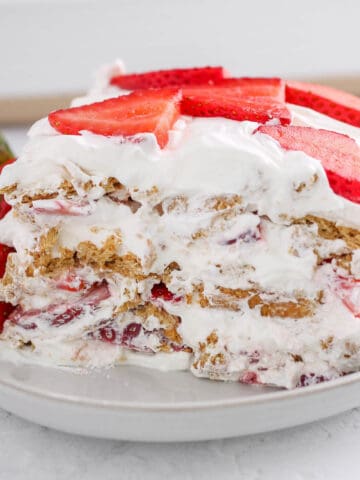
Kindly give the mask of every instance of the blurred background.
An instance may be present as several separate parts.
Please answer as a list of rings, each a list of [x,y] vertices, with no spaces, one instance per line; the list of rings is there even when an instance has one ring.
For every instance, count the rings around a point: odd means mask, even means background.
[[[358,51],[360,43],[360,0],[256,0],[101,0],[97,1],[77,0],[0,0],[0,33],[1,55],[0,96],[19,94],[55,93],[77,91],[87,88],[91,74],[97,66],[119,57],[124,59],[129,71],[156,69],[164,67],[222,64],[237,75],[282,75],[290,77],[315,77],[333,74],[360,75],[360,59]]]
[[[0,92],[0,125],[18,152],[25,139],[24,128],[5,128],[6,124],[27,124],[52,110],[67,105],[70,98],[84,92],[92,82],[92,75],[100,65],[122,57],[129,72],[180,66],[223,65],[235,75],[261,76],[278,75],[290,78],[311,79],[341,87],[360,95],[360,61],[358,50],[360,43],[360,0],[256,0],[68,0],[0,0],[0,33],[1,55]]]

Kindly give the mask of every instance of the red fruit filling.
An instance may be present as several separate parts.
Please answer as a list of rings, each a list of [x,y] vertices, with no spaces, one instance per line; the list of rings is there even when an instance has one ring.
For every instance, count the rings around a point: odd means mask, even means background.
[[[226,239],[220,241],[219,244],[222,245],[232,245],[238,242],[244,243],[248,243],[255,242],[261,239],[260,226],[254,229],[252,229],[246,230],[246,231],[239,234],[234,238]]]
[[[301,387],[313,385],[324,382],[325,381],[329,379],[322,375],[315,375],[314,373],[310,373],[308,374],[304,374],[300,376],[299,383],[298,381],[297,387]]]
[[[87,285],[85,281],[73,272],[68,272],[61,278],[56,282],[56,288],[72,292],[77,292],[85,289]]]
[[[137,351],[149,352],[151,351],[148,347],[136,345],[134,341],[140,334],[142,330],[145,334],[149,334],[149,332],[143,329],[142,324],[135,322],[128,324],[122,331],[120,326],[114,326],[110,325],[100,328],[95,332],[91,334],[91,337],[104,342],[109,343]]]
[[[11,210],[12,207],[6,202],[3,196],[0,196],[0,220],[5,217],[7,213]]]
[[[175,296],[172,292],[171,293],[163,282],[160,283],[153,286],[151,291],[152,299],[159,299],[159,298],[165,301],[172,301],[179,302],[181,299],[181,297],[175,297]]]
[[[6,268],[7,259],[9,254],[16,251],[15,250],[15,249],[6,245],[2,244],[0,244],[0,278],[3,278]]]
[[[0,244],[0,278],[3,278],[6,268],[7,259],[9,254],[16,251],[14,249],[4,244]],[[5,322],[8,318],[10,314],[14,311],[15,307],[12,304],[4,302],[0,302],[0,333],[3,331],[3,327]]]
[[[40,214],[72,216],[88,216],[91,212],[91,205],[87,202],[76,202],[68,200],[34,200],[33,203],[33,209],[36,213]]]
[[[242,383],[249,384],[259,384],[258,378],[256,372],[246,371],[248,372],[243,373],[240,379],[241,384]]]
[[[9,315],[13,312],[15,308],[12,304],[4,302],[0,302],[0,333],[2,333],[5,321],[8,319]]]
[[[125,328],[122,333],[122,340],[124,344],[129,344],[133,338],[136,338],[140,333],[142,328],[140,324],[138,323],[133,322],[133,323],[128,324]]]
[[[334,292],[341,300],[348,310],[356,317],[360,317],[360,280],[355,279],[351,277],[339,277],[331,283],[331,287]]]
[[[71,305],[57,304],[51,305],[45,309],[36,309],[24,311],[19,305],[9,317],[12,322],[26,329],[32,329],[37,328],[36,319],[46,320],[52,326],[59,327],[70,322],[84,313],[85,309],[84,307],[90,307],[90,311],[94,310],[100,302],[110,297],[110,292],[106,281],[101,282],[103,283],[93,285],[87,292]]]

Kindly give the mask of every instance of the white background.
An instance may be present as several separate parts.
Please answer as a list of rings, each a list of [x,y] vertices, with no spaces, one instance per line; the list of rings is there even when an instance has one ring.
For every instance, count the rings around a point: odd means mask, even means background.
[[[23,92],[54,92],[84,89],[89,83],[89,76],[96,66],[120,56],[126,61],[129,70],[153,69],[162,67],[213,64],[222,64],[236,74],[257,75],[273,75],[282,74],[290,76],[345,72],[360,73],[360,26],[360,0],[172,0],[34,1],[0,0],[0,95]]]
[[[98,65],[118,57],[124,58],[130,70],[191,65],[222,64],[237,74],[258,75],[280,74],[290,76],[335,73],[360,73],[359,47],[360,43],[360,0],[348,0],[286,0],[132,0],[92,2],[88,1],[0,1],[0,95],[74,91],[87,88],[91,71]],[[81,438],[54,432],[31,424],[0,411],[0,480],[43,480],[142,479],[201,480],[205,479],[288,480],[341,480],[360,478],[360,411],[356,410],[320,423],[280,432],[240,439],[177,445],[135,444]],[[6,130],[13,145],[18,151],[24,141],[23,133]]]

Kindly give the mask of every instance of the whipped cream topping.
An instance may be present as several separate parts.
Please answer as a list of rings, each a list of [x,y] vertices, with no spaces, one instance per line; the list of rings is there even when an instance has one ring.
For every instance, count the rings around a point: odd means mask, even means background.
[[[352,226],[360,211],[360,207],[336,195],[331,189],[320,161],[296,151],[283,151],[275,141],[267,135],[254,133],[259,125],[252,122],[240,122],[219,118],[183,118],[171,133],[170,145],[161,151],[153,134],[136,135],[130,139],[119,137],[104,137],[85,132],[81,136],[61,135],[51,129],[46,118],[29,131],[30,139],[16,163],[5,168],[0,179],[0,187],[18,183],[20,190],[29,193],[41,190],[54,192],[65,178],[70,178],[79,183],[90,180],[98,186],[106,177],[115,177],[132,192],[136,189],[145,192],[156,186],[159,190],[159,201],[169,196],[193,195],[241,194],[245,205],[253,205],[261,215],[268,215],[274,222],[284,218],[302,217],[307,214],[321,215]],[[298,193],[297,188],[303,184],[307,186]],[[312,181],[317,175],[317,182]]]
[[[173,273],[169,289],[181,297],[192,291],[193,284],[203,284],[207,295],[215,294],[218,285],[233,289],[249,289],[255,285],[266,291],[278,292],[280,301],[295,291],[314,299],[320,290],[329,290],[329,280],[333,275],[330,265],[322,266],[314,276],[317,265],[316,248],[323,256],[347,252],[344,241],[318,240],[315,225],[313,232],[301,225],[292,225],[292,220],[312,215],[332,220],[338,224],[360,228],[360,206],[337,195],[331,189],[321,162],[299,151],[283,151],[271,137],[256,132],[258,123],[234,121],[222,118],[199,118],[181,117],[171,132],[168,146],[161,151],[153,134],[139,134],[131,138],[99,136],[86,131],[79,136],[58,134],[44,118],[29,130],[29,140],[16,163],[5,168],[0,178],[0,188],[17,184],[17,195],[57,191],[63,181],[71,180],[79,199],[77,205],[66,205],[73,210],[71,215],[56,215],[55,200],[34,200],[32,210],[36,223],[24,221],[24,215],[30,212],[25,205],[21,216],[14,209],[0,223],[0,242],[16,247],[20,264],[29,262],[29,254],[41,234],[53,226],[61,225],[59,241],[61,247],[72,249],[85,240],[101,247],[110,234],[121,231],[121,253],[132,252],[140,259],[145,271],[161,274],[166,266],[175,261],[182,269]],[[339,298],[327,293],[326,301],[313,316],[300,320],[263,317],[253,310],[206,309],[184,302],[164,302],[167,311],[181,318],[180,332],[186,344],[195,349],[215,329],[233,354],[239,350],[254,351],[261,345],[266,355],[272,355],[272,367],[264,363],[261,381],[290,387],[295,385],[303,364],[299,365],[289,359],[288,350],[301,355],[308,368],[329,376],[334,369],[348,371],[352,368],[339,359],[348,339],[360,342],[360,326]],[[147,296],[155,280],[140,282],[128,279],[108,285],[113,294],[94,315],[84,316],[81,322],[71,322],[54,333],[45,321],[36,332],[25,332],[35,343],[39,354],[52,357],[56,363],[65,364],[80,344],[71,340],[113,309],[115,302],[124,302],[123,293],[138,288]],[[323,128],[346,134],[360,142],[360,130],[305,108],[289,105],[294,124]],[[101,365],[122,362],[148,364],[148,357],[105,346],[82,345],[84,362],[92,363],[95,355]],[[123,71],[122,64],[107,69],[88,96],[74,100],[75,106],[128,93],[107,85],[109,77]],[[103,185],[109,177],[115,178],[126,187],[132,199],[140,204],[136,212],[105,197]],[[223,218],[219,213],[205,209],[207,200],[218,195],[239,195],[241,200],[233,218]],[[38,308],[51,300],[46,293],[49,284],[29,277],[22,288],[31,294],[24,300],[26,308]],[[188,368],[189,354],[158,356],[157,368],[166,368],[169,356],[174,355],[170,368]],[[246,367],[244,357],[234,355],[228,366],[227,378]],[[320,338],[336,338],[331,355],[325,356],[321,349]],[[187,198],[186,210],[166,208],[173,199]],[[353,264],[360,277],[359,256],[355,251]],[[18,197],[6,195],[7,202],[16,206]],[[207,236],[193,241],[199,231],[207,231]],[[89,190],[82,188],[88,181],[94,186]],[[160,204],[165,207],[161,215],[155,207]]]

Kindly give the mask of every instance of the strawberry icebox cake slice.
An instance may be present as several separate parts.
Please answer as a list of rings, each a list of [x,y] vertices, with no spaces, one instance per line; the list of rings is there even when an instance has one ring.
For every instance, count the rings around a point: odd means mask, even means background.
[[[161,369],[188,369],[198,377],[292,388],[314,384],[360,370],[360,98],[328,87],[273,78],[234,78],[221,67],[190,68],[126,74],[120,61],[104,69],[87,96],[75,99],[71,108],[55,111],[31,127],[28,141],[17,159],[2,159],[0,182],[0,348],[17,351],[24,358],[54,366],[106,367],[124,364],[134,364]]]

